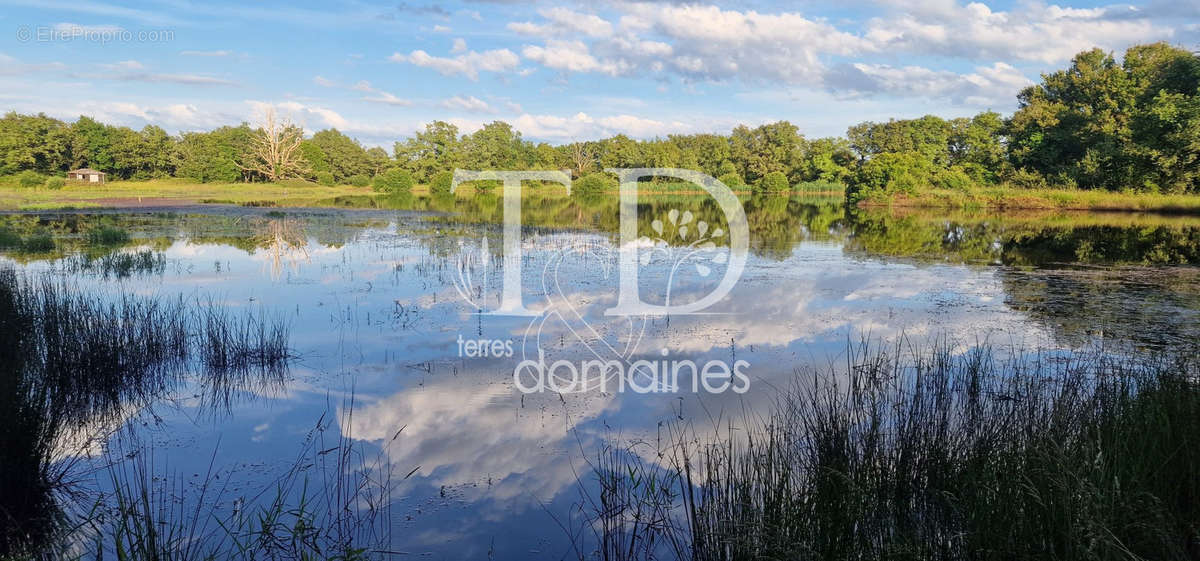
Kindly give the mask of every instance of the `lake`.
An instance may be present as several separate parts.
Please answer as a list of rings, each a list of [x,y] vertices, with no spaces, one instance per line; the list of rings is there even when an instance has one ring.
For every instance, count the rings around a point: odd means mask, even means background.
[[[0,259],[22,270],[68,280],[72,287],[115,298],[119,294],[210,300],[230,310],[287,323],[294,357],[286,377],[228,386],[197,376],[123,412],[120,424],[81,427],[62,457],[73,459],[81,507],[112,489],[109,463],[145,461],[168,504],[187,512],[196,504],[221,514],[280,493],[298,495],[301,486],[278,489],[283,474],[303,472],[312,487],[347,484],[329,477],[329,469],[347,469],[388,489],[377,498],[352,497],[346,504],[376,510],[366,524],[387,550],[436,559],[557,559],[589,552],[594,534],[583,514],[595,484],[591,466],[605,446],[624,446],[654,462],[656,445],[676,426],[712,435],[767,412],[782,390],[845,367],[848,350],[865,340],[876,346],[921,348],[939,342],[959,353],[984,345],[1011,355],[1052,357],[1086,348],[1115,353],[1153,352],[1196,340],[1200,323],[1200,218],[1116,213],[979,214],[843,208],[838,200],[777,197],[743,199],[751,239],[744,270],[729,294],[699,315],[606,316],[617,300],[622,248],[643,254],[637,286],[647,304],[695,303],[715,288],[729,263],[723,237],[729,225],[711,200],[682,196],[650,197],[638,206],[638,248],[621,247],[615,203],[533,195],[523,202],[521,301],[538,316],[486,314],[499,303],[504,248],[501,199],[483,194],[450,200],[419,197],[328,201],[345,209],[277,209],[221,206],[0,216],[0,225],[11,236],[51,235],[54,247],[9,247]],[[673,383],[640,384],[562,393],[520,391],[513,370],[522,361],[579,363],[593,358],[674,368],[679,362],[741,364],[744,377],[717,392],[694,384],[690,367]],[[103,227],[126,231],[129,238],[103,244],[87,234]]]

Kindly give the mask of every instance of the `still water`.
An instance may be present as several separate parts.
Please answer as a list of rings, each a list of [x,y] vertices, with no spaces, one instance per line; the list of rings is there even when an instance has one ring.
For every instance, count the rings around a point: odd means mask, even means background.
[[[764,413],[781,391],[804,379],[838,370],[850,345],[861,340],[919,348],[936,339],[963,352],[979,344],[1019,352],[1101,347],[1119,352],[1159,349],[1194,340],[1200,325],[1200,219],[1120,214],[964,215],[847,211],[834,201],[777,198],[745,201],[752,241],[744,272],[730,293],[703,315],[619,317],[604,314],[617,300],[619,249],[615,205],[549,197],[526,200],[521,283],[525,305],[539,316],[519,317],[479,313],[496,306],[502,273],[500,201],[479,196],[455,201],[405,200],[364,209],[282,210],[222,207],[0,217],[5,229],[23,236],[46,231],[56,240],[54,249],[4,251],[0,260],[65,279],[82,291],[209,299],[227,307],[286,321],[295,358],[285,380],[227,389],[215,400],[211,382],[199,379],[122,413],[122,426],[83,427],[63,453],[78,460],[79,487],[101,494],[113,484],[100,466],[146,456],[180,505],[196,501],[205,480],[204,508],[220,513],[269,495],[283,472],[314,467],[306,459],[350,442],[356,450],[352,470],[388,484],[385,509],[370,522],[389,550],[434,559],[556,559],[586,554],[589,540],[580,515],[593,479],[590,462],[605,445],[638,443],[648,459],[667,427],[683,424],[714,433]],[[647,303],[687,303],[712,291],[727,266],[724,219],[711,203],[678,197],[651,200],[639,206],[640,293]],[[695,391],[687,369],[674,386],[556,394],[519,392],[513,373],[519,362],[540,357],[542,362],[600,360],[743,364],[745,387]],[[86,233],[103,225],[127,230],[130,241],[103,247],[88,243]]]

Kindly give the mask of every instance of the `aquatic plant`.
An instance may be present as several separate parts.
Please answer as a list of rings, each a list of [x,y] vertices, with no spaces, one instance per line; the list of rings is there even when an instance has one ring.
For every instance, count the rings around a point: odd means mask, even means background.
[[[616,541],[655,549],[638,558],[673,556],[680,559],[1194,559],[1200,551],[1200,405],[1200,372],[1193,352],[1126,358],[1098,352],[1017,354],[1003,361],[988,347],[957,355],[949,344],[926,351],[877,352],[862,345],[850,351],[844,370],[801,377],[766,418],[748,418],[729,424],[727,433],[704,437],[682,426],[657,454],[622,454],[596,466],[600,508],[586,509],[591,525],[602,529],[601,545]],[[650,478],[679,484],[674,494],[644,483]]]
[[[128,243],[130,237],[128,232],[120,228],[106,225],[93,229],[88,232],[87,238],[89,243],[93,245],[103,245],[108,246]]]
[[[37,553],[55,542],[67,518],[60,504],[63,495],[72,492],[67,478],[74,462],[59,449],[70,430],[120,420],[122,409],[141,407],[177,387],[193,371],[216,373],[204,381],[214,392],[229,391],[229,384],[244,382],[250,369],[275,377],[283,375],[289,359],[286,324],[277,323],[262,327],[261,319],[237,324],[260,326],[255,330],[219,325],[237,319],[181,298],[172,300],[120,294],[109,297],[82,292],[50,276],[19,273],[10,267],[0,267],[0,446],[5,458],[0,463],[0,558]],[[217,365],[206,358],[214,356],[248,357]],[[225,375],[231,367],[243,375],[235,378]],[[221,337],[200,337],[214,330],[225,334]],[[213,347],[232,346],[233,351]]]

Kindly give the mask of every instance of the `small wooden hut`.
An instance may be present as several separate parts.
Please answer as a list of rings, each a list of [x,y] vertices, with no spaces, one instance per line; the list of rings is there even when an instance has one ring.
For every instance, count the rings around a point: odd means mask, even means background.
[[[88,168],[83,168],[67,172],[67,178],[70,180],[82,181],[92,183],[104,183],[105,181],[106,173],[96,170]]]

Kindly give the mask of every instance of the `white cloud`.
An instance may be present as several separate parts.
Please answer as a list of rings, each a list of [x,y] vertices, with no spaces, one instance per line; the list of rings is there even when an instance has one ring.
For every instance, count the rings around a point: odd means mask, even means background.
[[[442,101],[441,105],[446,108],[481,113],[492,112],[492,108],[488,103],[473,96],[454,96]]]
[[[336,84],[332,81],[325,78],[319,75],[318,75],[313,78],[313,82],[318,85],[324,87],[334,87]]]
[[[527,45],[522,51],[524,57],[556,70],[585,73],[596,72],[614,76],[633,69],[630,65],[623,65],[616,61],[603,61],[592,55],[587,45],[580,40],[571,40],[549,39],[544,46]]]
[[[508,29],[517,33],[536,36],[561,35],[577,35],[581,34],[593,37],[605,37],[613,34],[613,27],[610,22],[593,14],[587,14],[575,11],[562,7],[555,7],[539,10],[539,14],[548,21],[543,24],[537,24],[530,22],[514,22],[507,25]]]
[[[412,106],[412,100],[400,98],[388,92],[375,88],[367,80],[361,80],[351,87],[350,89],[368,94],[361,99],[364,101],[395,106]]]
[[[1029,60],[1051,64],[1068,60],[1078,52],[1096,47],[1114,50],[1134,43],[1170,38],[1174,32],[1169,28],[1157,25],[1140,13],[1106,8],[1079,9],[1033,3],[1024,4],[1014,11],[994,11],[985,4],[974,2],[963,5],[953,0],[941,0],[935,9],[917,4],[902,4],[899,16],[871,19],[865,37],[881,51],[942,55],[960,58],[982,59]]]
[[[1033,83],[1030,79],[1009,64],[998,62],[990,66],[977,67],[973,73],[964,74],[915,66],[896,67],[880,64],[856,63],[835,68],[825,77],[829,89],[854,95],[884,94],[902,97],[906,96],[948,100],[961,105],[988,107],[1010,105],[1021,89]]]
[[[450,52],[453,54],[459,54],[464,53],[468,50],[467,45],[465,40],[461,38],[456,38],[453,43],[452,48]]]
[[[451,57],[435,57],[422,50],[416,50],[407,55],[395,53],[388,59],[395,62],[406,62],[418,66],[432,69],[445,76],[462,75],[472,80],[478,80],[479,71],[485,71],[501,73],[514,69],[519,63],[519,56],[507,49],[497,49],[480,52],[470,51]]]
[[[590,44],[577,40],[548,39],[543,46],[527,46],[521,53],[526,57],[558,70],[573,72],[594,72],[612,75],[629,75],[637,73],[672,74],[691,80],[723,81],[737,78],[749,82],[804,84],[818,79],[824,69],[821,57],[827,55],[848,55],[872,50],[872,45],[861,37],[841,31],[828,23],[807,18],[798,13],[765,14],[754,11],[724,10],[718,7],[694,4],[672,5],[638,2],[618,5],[623,12],[617,28],[597,17],[568,11],[543,10],[542,15],[547,20],[544,24],[520,23],[509,25],[516,32],[545,35],[571,30],[576,37],[585,29],[603,29]]]

